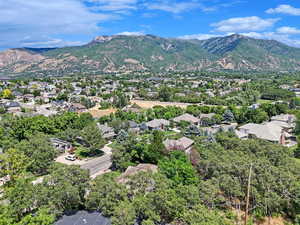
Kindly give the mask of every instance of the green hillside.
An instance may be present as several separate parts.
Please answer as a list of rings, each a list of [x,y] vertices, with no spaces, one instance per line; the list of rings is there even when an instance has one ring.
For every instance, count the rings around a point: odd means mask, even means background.
[[[167,71],[196,71],[200,70],[219,71],[225,70],[240,71],[300,71],[300,49],[288,46],[279,42],[271,40],[263,40],[255,39],[239,35],[234,35],[223,37],[213,38],[201,41],[197,40],[186,40],[162,38],[151,35],[143,36],[101,36],[97,37],[90,43],[82,46],[51,49],[20,49],[10,50],[0,53],[0,74],[5,73],[11,75],[31,75],[35,74],[42,75],[62,75],[82,73],[93,74],[104,72],[152,71],[154,72]]]

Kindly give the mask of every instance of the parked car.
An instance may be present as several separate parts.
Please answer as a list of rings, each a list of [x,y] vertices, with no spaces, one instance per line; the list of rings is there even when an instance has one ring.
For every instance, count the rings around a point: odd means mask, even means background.
[[[64,158],[67,160],[74,161],[76,160],[76,156],[74,155],[68,155]]]

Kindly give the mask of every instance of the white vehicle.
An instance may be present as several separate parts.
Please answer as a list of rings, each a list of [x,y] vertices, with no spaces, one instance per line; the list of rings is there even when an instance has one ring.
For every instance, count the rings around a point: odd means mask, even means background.
[[[64,158],[67,160],[74,161],[76,160],[76,156],[74,155],[68,155]]]

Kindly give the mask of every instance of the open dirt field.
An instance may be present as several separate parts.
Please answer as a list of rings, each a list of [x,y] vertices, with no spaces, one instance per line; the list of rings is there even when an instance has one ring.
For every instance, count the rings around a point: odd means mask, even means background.
[[[171,106],[175,106],[180,107],[184,109],[187,108],[188,105],[192,105],[188,103],[172,102],[166,102],[154,101],[138,100],[131,100],[132,105],[133,104],[136,104],[142,108],[146,109],[151,108],[155,106],[164,106],[162,107]]]
[[[87,111],[95,118],[98,118],[109,115],[112,113],[115,113],[117,110],[113,108],[103,110],[99,110],[99,106],[96,106],[92,108]]]

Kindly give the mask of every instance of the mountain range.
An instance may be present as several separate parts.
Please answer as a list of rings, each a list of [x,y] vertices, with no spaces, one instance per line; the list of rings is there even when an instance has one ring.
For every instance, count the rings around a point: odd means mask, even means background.
[[[165,72],[178,71],[236,71],[267,72],[267,71],[278,72],[300,71],[300,48],[291,47],[277,41],[256,39],[236,34],[230,36],[213,38],[206,40],[186,40],[170,38],[163,38],[151,35],[135,36],[113,35],[115,36],[99,36],[86,45],[80,46],[57,48],[27,48],[11,49],[0,52],[0,75],[5,76],[13,76],[32,75],[49,76],[79,74],[94,74],[124,72],[139,71]]]

